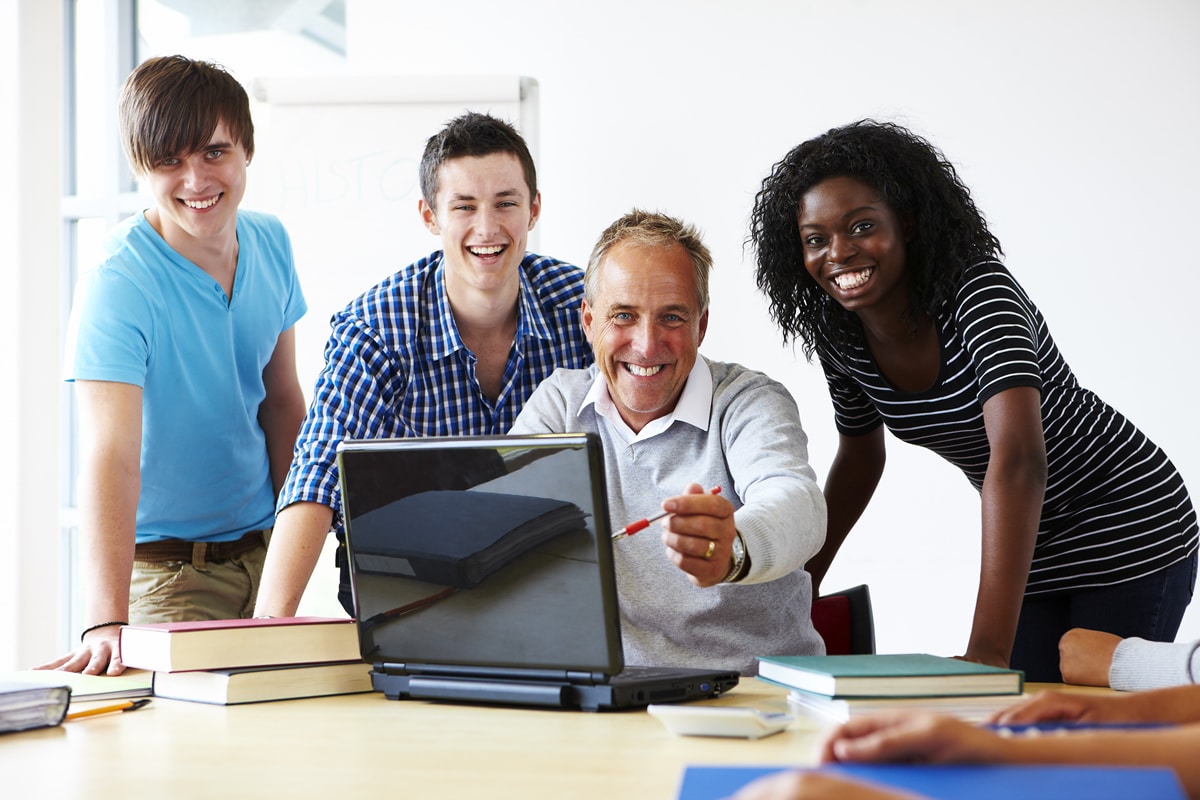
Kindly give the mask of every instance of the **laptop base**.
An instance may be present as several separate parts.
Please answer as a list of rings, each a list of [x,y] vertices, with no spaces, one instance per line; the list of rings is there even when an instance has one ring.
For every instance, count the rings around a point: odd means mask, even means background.
[[[697,671],[695,677],[674,675],[650,686],[640,679],[625,687],[619,676],[604,684],[579,684],[566,681],[468,678],[399,674],[373,670],[371,674],[373,688],[392,700],[410,699],[512,705],[592,711],[642,708],[649,704],[713,698],[737,685],[739,677],[737,672],[714,676],[710,671]]]

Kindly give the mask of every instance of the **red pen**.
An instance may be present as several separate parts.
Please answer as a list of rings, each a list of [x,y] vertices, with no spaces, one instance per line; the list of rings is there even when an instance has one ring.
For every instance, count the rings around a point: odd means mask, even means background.
[[[614,540],[632,535],[644,529],[654,522],[668,516],[671,512],[663,511],[648,518],[644,518],[629,524],[610,537]],[[720,494],[721,490],[721,486],[716,486],[709,490],[709,494]]]

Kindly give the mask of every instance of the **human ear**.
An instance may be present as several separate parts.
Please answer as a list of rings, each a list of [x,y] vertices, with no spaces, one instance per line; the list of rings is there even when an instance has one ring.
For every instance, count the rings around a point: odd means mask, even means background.
[[[540,215],[540,202],[541,204],[540,192],[537,192],[534,196],[531,202],[531,214],[527,231],[532,231],[536,224]]]
[[[434,235],[440,235],[440,231],[433,208],[428,205],[423,198],[418,200],[418,211],[426,228]]]
[[[581,321],[584,334],[586,339],[590,344],[592,343],[591,324],[593,319],[593,315],[586,299],[582,301],[581,310]]]

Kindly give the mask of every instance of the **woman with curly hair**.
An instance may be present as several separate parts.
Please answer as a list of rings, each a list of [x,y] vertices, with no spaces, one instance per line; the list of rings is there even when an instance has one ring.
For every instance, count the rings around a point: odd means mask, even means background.
[[[794,148],[765,178],[752,213],[749,238],[757,257],[757,282],[786,341],[801,340],[806,357],[819,356],[833,401],[840,442],[824,488],[830,516],[826,544],[808,566],[815,592],[840,546],[873,495],[885,464],[884,425],[903,441],[927,447],[960,468],[982,496],[982,555],[978,594],[965,659],[1022,669],[1030,681],[1060,681],[1057,644],[1068,628],[1084,627],[1160,641],[1172,641],[1195,586],[1198,521],[1182,479],[1164,452],[1122,416],[1079,383],[1061,356],[1038,309],[999,259],[1003,251],[953,167],[932,144],[898,125],[867,120],[831,130]]]

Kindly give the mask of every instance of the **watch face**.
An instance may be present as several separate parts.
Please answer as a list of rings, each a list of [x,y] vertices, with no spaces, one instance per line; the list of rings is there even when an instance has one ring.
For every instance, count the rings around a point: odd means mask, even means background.
[[[742,569],[745,559],[745,549],[744,542],[740,535],[736,535],[732,543],[732,552],[731,557],[732,563],[730,571],[724,579],[725,583],[731,581],[738,576]]]

